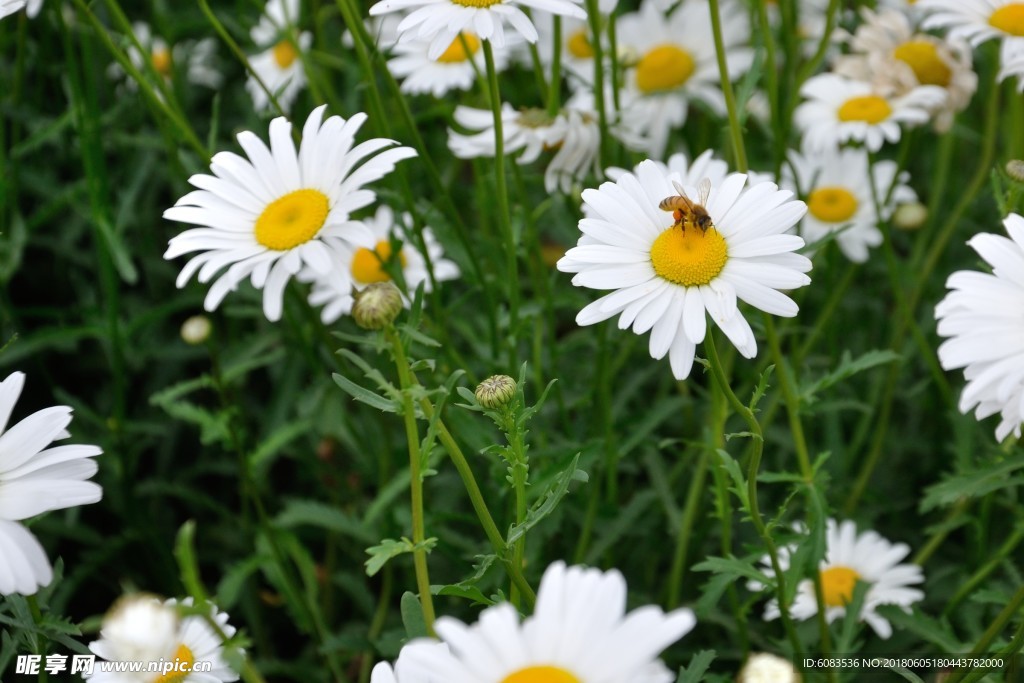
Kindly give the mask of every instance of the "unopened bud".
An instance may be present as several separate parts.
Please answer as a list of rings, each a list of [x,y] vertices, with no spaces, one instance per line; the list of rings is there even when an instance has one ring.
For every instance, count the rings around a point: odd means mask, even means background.
[[[737,683],[799,683],[802,679],[790,661],[769,653],[754,653],[749,656],[746,663],[737,676]]]
[[[917,230],[923,226],[928,218],[928,209],[921,203],[913,202],[899,205],[894,212],[892,219],[893,225],[899,229],[909,231]]]
[[[372,283],[354,294],[354,302],[352,308],[352,314],[357,325],[364,329],[371,330],[378,330],[382,329],[395,320],[403,307],[401,295],[397,287],[391,281]]]
[[[506,375],[493,375],[480,383],[475,390],[475,396],[478,402],[485,408],[497,408],[508,403],[515,395],[517,385],[514,379]]]
[[[196,315],[187,319],[182,325],[180,331],[181,338],[187,343],[191,345],[198,345],[204,343],[209,337],[212,330],[212,326],[210,321],[205,315]]]
[[[1007,174],[1014,180],[1018,182],[1024,183],[1024,160],[1015,159],[1008,162],[1005,167]]]

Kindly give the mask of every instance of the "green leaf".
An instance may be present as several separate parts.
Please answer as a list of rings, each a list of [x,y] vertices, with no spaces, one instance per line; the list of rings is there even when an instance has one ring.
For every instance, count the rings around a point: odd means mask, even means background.
[[[289,528],[305,525],[314,526],[332,532],[352,537],[361,542],[373,542],[377,536],[362,522],[354,518],[338,508],[318,501],[308,500],[292,500],[287,502],[283,511],[276,516],[274,522],[278,527]]]
[[[400,603],[400,607],[403,624],[406,630],[407,637],[410,639],[424,637],[428,637],[429,633],[419,598],[414,593],[407,591],[402,596]]]
[[[901,676],[903,679],[912,683],[924,683],[923,679],[922,679],[908,669],[897,667],[891,667],[890,670]]]
[[[854,359],[848,351],[844,351],[837,368],[819,379],[802,386],[799,392],[800,396],[800,402],[806,405],[812,405],[817,399],[815,395],[856,374],[874,367],[900,360],[902,356],[890,350],[872,350]]]
[[[750,560],[742,560],[730,555],[726,557],[719,557],[713,556],[693,567],[693,571],[705,571],[720,574],[725,574],[734,578],[743,578],[754,581],[766,586],[771,587],[775,585],[774,579],[769,577],[758,569]]]
[[[772,374],[775,369],[775,365],[768,365],[760,376],[758,384],[753,393],[750,402],[748,406],[751,411],[756,413],[756,407],[765,394],[770,386],[768,382]]]
[[[391,559],[402,554],[411,553],[422,548],[429,552],[437,544],[437,538],[429,538],[417,545],[404,536],[401,540],[383,539],[379,545],[368,548],[365,552],[371,556],[365,563],[367,576],[374,576]]]
[[[694,655],[691,659],[688,667],[681,667],[677,679],[676,683],[699,683],[710,665],[715,658],[716,654],[715,650],[702,650]]]
[[[935,508],[952,504],[962,498],[975,498],[984,496],[998,490],[1024,483],[1024,477],[1015,477],[1011,475],[1024,467],[1024,454],[1013,458],[987,463],[972,471],[951,475],[941,482],[928,488],[918,507],[921,512],[926,512]]]
[[[567,493],[571,481],[578,478],[577,473],[587,476],[585,472],[577,468],[581,453],[577,453],[574,457],[568,468],[561,472],[542,496],[529,510],[523,522],[517,525],[513,525],[508,534],[506,541],[509,545],[514,543],[538,523],[551,514]]]
[[[340,374],[334,372],[333,376],[334,380],[342,389],[356,400],[384,412],[397,413],[401,413],[401,406],[399,401],[395,399],[383,397],[376,393],[357,384]]]
[[[737,496],[742,504],[743,508],[749,512],[750,505],[748,489],[746,480],[740,469],[738,462],[726,451],[721,449],[717,449],[718,454],[723,468],[732,480],[733,484],[730,490]]]

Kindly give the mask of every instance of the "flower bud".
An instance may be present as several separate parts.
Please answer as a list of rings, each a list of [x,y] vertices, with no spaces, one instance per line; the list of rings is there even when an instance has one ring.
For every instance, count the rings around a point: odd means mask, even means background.
[[[737,683],[799,683],[802,679],[790,661],[769,653],[755,653],[750,655],[737,677]]]
[[[403,307],[401,295],[397,287],[390,281],[369,284],[363,289],[354,293],[354,302],[352,308],[352,315],[357,325],[366,330],[378,330],[382,329],[394,321]]]
[[[894,226],[902,230],[911,231],[919,229],[924,225],[928,218],[928,212],[927,207],[920,203],[914,202],[899,205],[893,214],[892,221]]]
[[[198,345],[204,343],[209,337],[212,330],[212,326],[210,321],[205,315],[196,315],[187,319],[182,325],[180,331],[181,338],[187,343],[191,345]]]
[[[1024,160],[1015,159],[1008,162],[1005,167],[1006,173],[1014,180],[1021,183],[1024,183]]]
[[[514,379],[506,375],[493,375],[479,384],[474,392],[477,400],[483,407],[492,409],[500,407],[509,403],[515,395],[517,385]]]

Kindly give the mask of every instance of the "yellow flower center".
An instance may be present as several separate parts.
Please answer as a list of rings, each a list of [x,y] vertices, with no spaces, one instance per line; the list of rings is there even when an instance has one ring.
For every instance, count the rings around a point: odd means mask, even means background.
[[[391,243],[385,239],[376,244],[374,249],[361,248],[354,255],[351,267],[352,277],[360,283],[371,283],[388,281],[392,279],[383,267],[389,260],[392,254]],[[405,254],[399,251],[399,263],[403,269],[406,265]]]
[[[664,44],[653,48],[642,57],[637,66],[636,74],[637,85],[642,92],[649,93],[670,90],[683,85],[693,74],[696,68],[696,62],[690,53],[675,44]]]
[[[273,56],[276,63],[280,69],[287,69],[293,64],[298,57],[298,54],[293,44],[285,39],[273,46]]]
[[[268,205],[256,221],[255,228],[255,236],[258,243],[272,250],[285,251],[298,246],[314,238],[325,222],[329,211],[328,199],[320,190],[304,189],[292,192],[279,198]]]
[[[531,666],[512,673],[503,679],[502,683],[581,683],[580,679],[565,669],[553,666]]]
[[[185,680],[188,676],[195,661],[192,651],[184,644],[180,644],[177,649],[172,660],[180,663],[182,668],[187,670],[171,671],[154,679],[153,683],[176,683]]]
[[[913,40],[903,43],[894,50],[894,57],[910,66],[921,85],[934,85],[944,87],[948,86],[952,77],[952,70],[939,54],[936,45],[931,42],[923,40]]]
[[[464,62],[477,53],[480,47],[480,42],[477,36],[471,33],[460,33],[462,39],[457,36],[443,53],[435,60],[442,63],[455,63]]]
[[[808,211],[816,218],[821,221],[831,223],[839,223],[847,221],[853,217],[858,208],[858,201],[850,191],[842,187],[835,186],[819,187],[811,192],[807,199]]]
[[[151,57],[154,69],[163,77],[169,77],[171,74],[171,52],[166,48],[153,50]]]
[[[823,597],[827,607],[842,607],[848,604],[852,599],[855,586],[857,581],[860,577],[859,573],[850,568],[842,566],[835,566],[821,571],[821,578]]]
[[[594,54],[593,47],[589,40],[586,29],[580,29],[571,35],[567,42],[568,49],[571,55],[579,59],[588,59],[593,58]]]
[[[720,274],[728,259],[728,249],[726,241],[713,226],[704,232],[695,226],[684,229],[676,224],[662,232],[654,242],[650,251],[653,268],[660,277],[676,284],[688,287],[708,284]]]
[[[892,109],[885,99],[878,96],[871,95],[852,98],[846,101],[840,108],[838,112],[839,121],[862,121],[872,124],[877,124],[887,119],[892,114]]]
[[[487,8],[500,3],[504,0],[450,0],[456,4],[467,7],[482,8]]]
[[[1024,36],[1024,3],[1018,3],[1009,4],[1001,7],[994,11],[989,19],[989,24],[993,27],[1013,36]]]

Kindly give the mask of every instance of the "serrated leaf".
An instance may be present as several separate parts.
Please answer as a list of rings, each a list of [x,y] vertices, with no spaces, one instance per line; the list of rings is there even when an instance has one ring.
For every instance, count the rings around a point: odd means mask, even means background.
[[[702,650],[694,655],[691,659],[689,666],[680,668],[676,683],[699,683],[716,656],[715,650]]]
[[[309,433],[314,426],[310,420],[300,420],[295,422],[290,422],[277,429],[261,442],[258,446],[249,456],[250,465],[256,470],[263,471],[287,444],[294,440]]]
[[[844,351],[839,364],[835,369],[819,379],[802,386],[799,392],[801,404],[810,405],[816,401],[816,394],[837,384],[854,375],[877,366],[900,360],[901,356],[890,350],[871,350],[854,359],[848,351]]]
[[[919,505],[919,511],[926,512],[938,507],[952,504],[962,498],[973,498],[985,496],[995,491],[1024,483],[1024,477],[1016,477],[1010,476],[1018,470],[1024,468],[1024,455],[986,464],[972,471],[951,475],[941,482],[928,488]]]
[[[749,501],[749,495],[747,487],[747,483],[740,469],[737,461],[727,452],[719,448],[717,451],[723,468],[732,480],[733,484],[730,490],[738,497],[742,504],[744,509],[749,511],[750,506]]]
[[[577,472],[581,472],[577,467],[581,454],[577,453],[568,467],[556,477],[548,489],[527,513],[526,517],[522,523],[514,526],[510,529],[506,541],[510,546],[546,517],[551,514],[567,493],[570,482],[576,478]]]
[[[757,386],[754,391],[748,406],[752,412],[756,412],[756,407],[765,394],[770,386],[768,381],[775,369],[775,365],[768,365],[761,374]]]
[[[750,561],[742,560],[731,555],[727,557],[720,557],[712,556],[692,567],[694,571],[704,571],[728,575],[735,578],[740,577],[757,582],[766,586],[774,586],[774,580],[756,568]]]
[[[418,544],[413,543],[410,539],[404,537],[397,541],[392,539],[383,539],[378,545],[370,547],[365,552],[371,556],[365,562],[367,576],[374,576],[391,559],[402,554],[411,553],[422,548],[429,552],[437,544],[437,538],[429,538]]]

